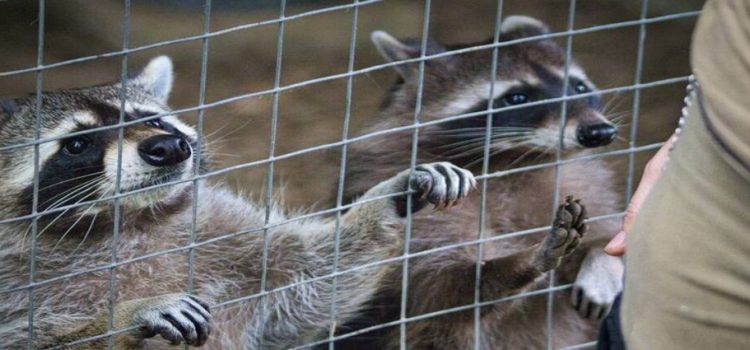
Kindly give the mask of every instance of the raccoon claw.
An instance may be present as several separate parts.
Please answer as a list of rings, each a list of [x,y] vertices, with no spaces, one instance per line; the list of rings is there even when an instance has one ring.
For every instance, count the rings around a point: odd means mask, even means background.
[[[623,284],[622,280],[624,272],[623,261],[616,257],[606,256],[600,253],[596,254],[589,252],[583,262],[574,283],[572,294],[572,304],[582,317],[597,322],[601,321],[609,312],[617,295],[622,289]]]
[[[204,302],[192,296],[183,294],[176,294],[163,297],[157,303],[149,305],[139,312],[135,317],[136,324],[140,325],[140,331],[144,338],[148,338],[160,335],[174,345],[178,345],[183,342],[193,346],[201,346],[206,343],[210,332],[209,322],[210,316],[208,305]]]
[[[575,199],[571,196],[568,196],[563,204],[559,206],[550,232],[543,243],[538,260],[537,265],[540,270],[544,272],[548,271],[557,267],[565,256],[569,255],[579,245],[581,238],[585,232],[587,227],[584,222],[586,213],[585,207],[581,203],[579,199]]]
[[[597,322],[601,321],[608,313],[614,300],[614,296],[611,300],[596,300],[594,296],[590,295],[588,290],[585,289],[577,285],[573,287],[572,296],[573,307],[578,311],[581,317]]]
[[[415,198],[433,204],[436,210],[441,210],[454,206],[467,196],[472,189],[476,187],[476,181],[472,173],[447,162],[440,162],[438,163],[423,164],[416,167],[411,181],[411,187],[416,191]]]

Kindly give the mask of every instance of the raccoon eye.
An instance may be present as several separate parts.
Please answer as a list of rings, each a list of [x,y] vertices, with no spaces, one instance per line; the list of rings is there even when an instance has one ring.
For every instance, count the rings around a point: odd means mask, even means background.
[[[512,93],[503,97],[504,101],[509,105],[517,105],[526,103],[530,100],[529,99],[528,95],[521,93]]]
[[[591,91],[588,86],[584,83],[583,82],[579,82],[577,83],[576,83],[574,88],[577,93],[586,93]]]
[[[155,128],[163,129],[163,125],[160,119],[155,119],[147,121],[144,123],[148,126]]]
[[[82,137],[76,137],[65,141],[64,146],[66,152],[72,155],[77,155],[83,153],[87,149],[89,145],[89,141]]]

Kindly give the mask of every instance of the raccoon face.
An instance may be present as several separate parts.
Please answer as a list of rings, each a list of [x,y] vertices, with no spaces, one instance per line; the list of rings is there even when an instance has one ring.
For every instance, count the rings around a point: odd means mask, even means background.
[[[491,147],[493,156],[506,151],[519,151],[525,154],[553,154],[560,145],[561,102],[535,103],[534,102],[563,97],[565,69],[565,51],[548,38],[498,48],[496,79],[490,79],[492,67],[492,50],[475,51],[426,61],[424,71],[421,120],[428,121],[469,113],[479,113],[476,117],[466,118],[425,128],[423,144],[433,153],[454,158],[475,158],[483,154],[487,118],[492,117]],[[571,62],[568,69],[567,96],[572,97],[566,104],[566,123],[563,134],[562,146],[565,151],[608,145],[616,137],[617,128],[602,115],[603,104],[599,95],[578,98],[574,96],[594,92],[596,88],[576,62]],[[418,63],[409,63],[395,66],[401,77],[385,102],[384,110],[387,115],[411,114],[414,110],[418,83]],[[375,32],[371,37],[380,52],[389,62],[419,57],[421,44],[416,41],[400,41],[383,32]],[[513,15],[505,20],[501,30],[500,41],[508,41],[549,33],[548,28],[536,19]],[[427,47],[427,55],[478,45],[474,44],[446,47],[430,41]],[[507,111],[484,114],[490,107],[494,109],[509,107]],[[491,40],[480,44],[491,44]]]
[[[46,93],[41,95],[40,138],[60,137],[59,139],[39,144],[39,171],[38,212],[113,195],[119,177],[120,193],[125,193],[176,180],[190,178],[193,173],[197,136],[195,131],[174,116],[167,116],[138,123],[139,119],[169,112],[166,102],[172,83],[172,64],[169,58],[162,56],[154,59],[135,77],[128,79],[125,89],[126,102],[120,100],[122,83]],[[5,218],[31,213],[33,198],[34,146],[25,146],[0,151],[0,182],[3,189],[3,198],[0,210]],[[35,95],[5,103],[0,121],[0,148],[33,141],[35,133]],[[125,213],[156,206],[175,199],[188,184],[181,183],[121,197],[120,205]],[[62,222],[107,212],[112,200],[55,213],[42,217],[48,222]],[[137,122],[122,129],[122,145],[118,146],[120,128],[66,136],[70,134],[119,123],[122,112],[126,122]]]

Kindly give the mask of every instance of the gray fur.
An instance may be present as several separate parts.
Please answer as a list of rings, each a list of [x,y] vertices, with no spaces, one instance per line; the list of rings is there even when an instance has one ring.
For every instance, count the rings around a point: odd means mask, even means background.
[[[283,349],[325,336],[331,326],[332,278],[309,280],[331,273],[334,253],[334,221],[311,218],[273,226],[267,230],[268,262],[266,291],[280,290],[219,307],[211,305],[260,293],[264,239],[265,207],[242,198],[221,185],[198,182],[197,235],[193,255],[193,289],[196,300],[184,293],[188,287],[188,250],[156,254],[190,244],[193,220],[191,200],[194,189],[190,182],[122,198],[118,239],[114,239],[111,202],[64,211],[59,221],[49,220],[54,214],[40,218],[37,238],[34,281],[42,283],[29,292],[30,246],[29,221],[0,224],[0,349],[27,348],[29,328],[27,306],[33,302],[35,348],[53,347],[108,332],[108,300],[114,299],[114,329],[135,328],[112,338],[116,349],[160,349],[183,343],[215,349]],[[404,196],[375,200],[370,198],[406,190],[410,172],[405,170],[375,186],[363,196],[361,202],[341,217],[339,271],[397,256],[402,250],[401,236],[404,222],[398,210]],[[113,124],[118,119],[120,83],[87,88],[42,94],[41,135],[46,138],[66,125],[93,127]],[[27,214],[29,203],[21,198],[31,184],[32,146],[0,151],[0,192],[0,220]],[[164,102],[171,87],[171,61],[161,56],[127,84],[127,120],[146,112],[168,112]],[[458,188],[459,182],[446,186],[444,176],[433,169],[448,169],[465,184],[475,184],[472,174],[446,163],[419,166],[412,181],[416,207],[431,203],[443,209],[467,195],[470,188]],[[390,266],[380,265],[337,276],[336,323],[343,323],[355,317],[370,299]],[[177,129],[170,132],[138,123],[124,129],[122,186],[141,186],[165,170],[150,168],[132,154],[135,143],[156,134],[182,132],[192,143],[196,137],[194,130],[172,117],[161,119]],[[17,100],[17,108],[7,124],[0,128],[0,147],[34,140],[34,96]],[[111,194],[113,179],[109,172],[117,149],[116,136],[97,134],[104,141],[103,174],[88,187],[95,198]],[[45,160],[40,177],[54,176],[43,171],[64,151],[65,139],[39,146]],[[111,263],[113,247],[118,262],[124,262],[113,270],[117,285],[115,295],[109,295],[110,272],[107,268],[85,272]],[[193,174],[192,158],[168,171],[183,180]],[[271,224],[288,220],[279,203],[272,203]],[[76,348],[95,349],[106,348],[106,338],[79,344]],[[44,281],[68,274],[74,276],[51,282]],[[59,172],[75,171],[70,165]],[[293,287],[284,286],[309,281]],[[232,234],[249,229],[249,233]],[[50,211],[60,204],[45,208]]]
[[[571,291],[556,293],[553,314],[553,349],[595,340],[597,323],[580,316],[589,312],[589,304],[595,312],[588,316],[596,320],[606,311],[620,286],[622,261],[599,253],[607,239],[617,231],[618,221],[593,222],[579,248],[558,267],[556,285],[575,282],[585,301],[571,308]],[[485,50],[426,61],[420,120],[432,121],[467,112],[470,106],[487,107],[480,102],[489,95],[492,50]],[[476,247],[472,245],[412,259],[409,265],[407,317],[474,303]],[[548,225],[555,186],[554,167],[488,179],[484,237]],[[479,349],[546,349],[546,294],[484,307],[481,311]],[[528,259],[518,258],[534,253],[543,237],[537,234],[496,241],[484,245],[481,302],[548,286],[549,275],[535,275]],[[555,104],[536,125],[509,129],[495,128],[490,146],[489,173],[554,160],[559,128],[559,104]],[[551,40],[537,40],[499,48],[495,94],[501,100],[504,90],[542,83],[562,73],[565,52]],[[410,161],[411,135],[411,131],[369,139],[351,146],[347,194],[353,196]],[[481,120],[475,129],[441,124],[424,127],[419,134],[418,162],[429,162],[447,158],[477,173],[481,172],[486,118]],[[598,159],[561,165],[561,194],[572,193],[586,200],[591,216],[619,212],[621,199],[615,174],[604,161]],[[461,212],[438,215],[416,215],[413,222],[411,251],[416,252],[476,239],[478,235],[480,199],[478,193],[468,197]],[[474,349],[474,310],[407,323],[406,342],[409,349]],[[381,130],[412,124],[418,80],[401,74],[402,78],[389,92],[380,117],[367,131]],[[395,269],[388,277],[368,315],[341,332],[395,320],[398,316],[401,294],[401,269]],[[337,348],[398,349],[400,334],[397,326],[384,331],[365,334],[343,342]],[[549,30],[540,21],[515,15],[506,25],[500,39],[504,41],[539,35]],[[588,123],[607,123],[600,111],[578,100],[568,102],[568,129]],[[391,52],[408,45],[384,34],[373,37],[382,52]],[[590,153],[566,135],[564,158]],[[590,89],[595,88],[574,62],[570,71],[571,77],[580,78]],[[519,276],[538,276],[524,284],[518,285]],[[485,288],[494,288],[494,294],[484,294]],[[507,271],[506,275],[492,274],[497,270]],[[505,137],[510,129],[514,136]],[[540,70],[551,77],[540,76]]]

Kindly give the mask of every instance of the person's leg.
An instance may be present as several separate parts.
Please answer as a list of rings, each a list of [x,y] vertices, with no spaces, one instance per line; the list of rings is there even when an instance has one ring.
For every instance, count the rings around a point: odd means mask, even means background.
[[[621,349],[623,344],[618,338],[622,331],[630,349],[714,349],[750,348],[750,275],[746,267],[750,264],[750,221],[743,210],[750,199],[750,101],[747,94],[750,89],[750,1],[734,0],[709,0],[703,11],[693,38],[692,63],[695,74],[702,85],[695,103],[689,110],[689,121],[679,146],[664,176],[656,175],[646,190],[639,188],[643,193],[655,190],[636,205],[635,223],[628,226],[629,235],[622,233],[617,237],[627,238],[628,253],[624,299],[621,303],[622,313],[616,306],[602,325],[598,349]],[[608,246],[608,254],[622,254],[627,246],[615,238]]]
[[[735,349],[750,347],[750,234],[750,216],[746,210],[750,199],[750,172],[739,168],[708,131],[694,102],[685,129],[678,142],[663,175],[644,204],[629,236],[626,263],[626,280],[622,304],[622,327],[628,349]]]
[[[736,0],[715,0],[707,2],[693,39],[692,64],[700,86],[700,98],[695,98],[688,112],[687,123],[663,174],[643,205],[627,238],[626,279],[622,303],[621,321],[626,344],[631,349],[750,349],[750,215],[748,209],[750,195],[750,1]]]
[[[600,328],[597,344],[597,350],[625,350],[624,340],[622,334],[620,317],[621,303],[621,299],[622,295],[620,293],[616,298],[609,313],[602,321]]]

